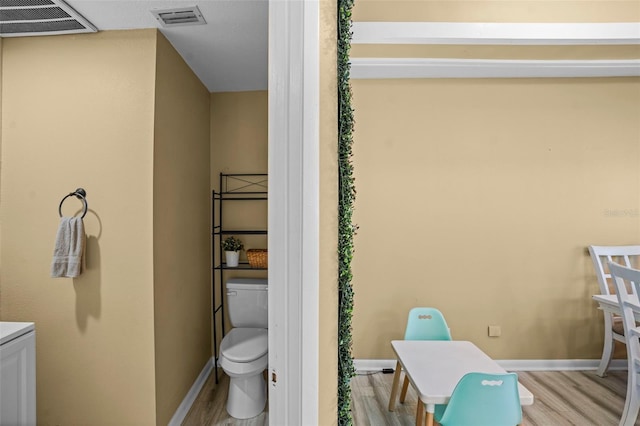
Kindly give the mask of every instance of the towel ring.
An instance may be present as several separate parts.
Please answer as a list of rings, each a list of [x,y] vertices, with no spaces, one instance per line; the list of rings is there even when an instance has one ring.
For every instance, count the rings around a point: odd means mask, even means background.
[[[81,218],[84,218],[87,212],[88,206],[88,204],[86,198],[86,192],[83,188],[79,188],[74,191],[75,192],[70,193],[64,197],[61,201],[59,205],[59,216],[62,217],[62,206],[64,202],[67,198],[71,196],[75,196],[83,202],[83,212]]]

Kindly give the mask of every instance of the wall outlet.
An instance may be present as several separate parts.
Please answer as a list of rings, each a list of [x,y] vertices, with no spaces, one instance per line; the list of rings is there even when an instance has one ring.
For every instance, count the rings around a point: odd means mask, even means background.
[[[501,327],[497,325],[490,325],[488,328],[488,336],[491,337],[497,337],[501,336]]]

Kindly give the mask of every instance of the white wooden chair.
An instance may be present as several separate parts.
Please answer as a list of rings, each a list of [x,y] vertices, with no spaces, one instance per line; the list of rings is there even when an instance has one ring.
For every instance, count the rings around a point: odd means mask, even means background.
[[[614,246],[595,246],[591,245],[589,250],[594,266],[600,289],[600,293],[604,295],[610,295],[615,293],[615,286],[612,282],[608,267],[608,262],[613,262],[627,267],[636,268],[640,267],[640,245]],[[602,356],[597,371],[597,376],[605,377],[614,353],[614,340],[626,345],[622,320],[619,316],[605,313],[604,318],[604,328],[605,332]]]
[[[609,261],[608,266],[616,288],[616,292],[622,314],[623,325],[626,339],[628,358],[628,380],[625,404],[619,426],[633,426],[637,420],[640,409],[640,329],[635,318],[640,318],[640,307],[637,296],[626,291],[629,286],[633,287],[635,295],[640,294],[640,270],[625,267]]]

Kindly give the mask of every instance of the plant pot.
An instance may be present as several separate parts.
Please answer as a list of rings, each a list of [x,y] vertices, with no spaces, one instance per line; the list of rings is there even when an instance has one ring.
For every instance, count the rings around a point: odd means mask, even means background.
[[[225,251],[226,265],[228,267],[237,267],[239,263],[239,251]]]

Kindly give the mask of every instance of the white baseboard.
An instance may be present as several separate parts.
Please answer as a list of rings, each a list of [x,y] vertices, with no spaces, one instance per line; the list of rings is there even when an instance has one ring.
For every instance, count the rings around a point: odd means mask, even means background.
[[[599,359],[563,359],[561,360],[496,360],[497,363],[507,371],[558,371],[581,370],[596,370],[600,361]],[[395,368],[396,364],[396,359],[355,359],[354,364],[356,371],[362,372],[382,370],[384,368]],[[610,370],[627,370],[627,359],[616,359],[611,361]]]
[[[560,360],[497,360],[497,363],[506,370],[511,371],[559,371],[582,370],[596,370],[600,362],[600,359],[564,359]],[[609,370],[626,370],[628,366],[627,359],[616,359],[611,362]]]
[[[184,420],[202,388],[213,369],[213,358],[210,358],[207,362],[197,378],[173,416],[168,425],[169,426],[180,426]]]
[[[354,359],[354,366],[356,370],[360,372],[375,371],[381,370],[384,368],[395,368],[397,360],[393,359]]]

